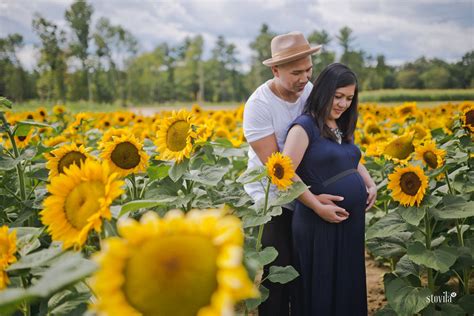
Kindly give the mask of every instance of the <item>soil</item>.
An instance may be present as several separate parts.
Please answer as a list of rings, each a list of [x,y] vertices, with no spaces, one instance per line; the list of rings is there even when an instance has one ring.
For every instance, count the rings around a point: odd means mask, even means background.
[[[384,307],[387,303],[384,292],[383,277],[384,274],[390,270],[387,267],[383,266],[377,262],[371,257],[366,253],[365,259],[366,265],[366,277],[367,289],[368,311],[368,315],[374,315],[376,311]]]

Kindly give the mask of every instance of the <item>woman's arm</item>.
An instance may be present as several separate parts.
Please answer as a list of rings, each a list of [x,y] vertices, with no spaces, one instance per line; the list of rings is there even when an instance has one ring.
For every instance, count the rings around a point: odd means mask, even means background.
[[[306,189],[298,198],[304,205],[310,208],[321,217],[325,220],[332,223],[338,223],[348,218],[349,214],[344,209],[334,205],[325,205],[321,203],[309,189]],[[299,165],[309,144],[309,139],[305,130],[299,125],[295,125],[289,130],[283,151],[284,154],[290,157],[293,163],[293,166],[296,170]],[[300,177],[296,175],[291,179],[294,181],[301,181]]]
[[[376,185],[374,181],[363,164],[359,162],[357,169],[359,173],[363,179],[367,189],[368,194],[366,211],[370,209],[375,203],[377,194],[377,190]]]

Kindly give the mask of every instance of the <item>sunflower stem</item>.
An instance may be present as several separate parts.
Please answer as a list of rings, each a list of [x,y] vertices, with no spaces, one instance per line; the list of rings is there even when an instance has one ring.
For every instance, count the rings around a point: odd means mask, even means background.
[[[256,251],[259,252],[261,248],[261,240],[263,235],[264,225],[266,224],[261,224],[259,227],[256,246]],[[270,189],[271,182],[268,178],[267,185],[265,192],[265,197],[264,210],[263,215],[265,216],[267,212],[268,204],[269,193]]]
[[[444,173],[445,173],[445,177],[448,188],[451,195],[454,195],[454,192],[451,185],[448,174],[447,170],[445,170]]]
[[[23,309],[23,315],[26,316],[30,316],[31,314],[30,305],[26,300],[24,303],[23,301],[23,306],[22,311]],[[28,282],[26,278],[27,277],[22,276],[21,278],[21,282],[22,286],[24,289],[28,288]]]
[[[430,220],[427,212],[426,211],[424,220],[425,224],[425,232],[426,230],[425,239],[426,247],[429,251],[431,248],[431,229]],[[434,294],[434,286],[433,271],[432,269],[427,267],[428,287]]]
[[[132,172],[130,179],[131,179],[132,187],[132,200],[137,200],[138,198],[138,193],[137,189],[136,182],[135,174],[133,173]]]
[[[20,155],[14,136],[10,128],[10,126],[5,117],[3,112],[0,112],[0,120],[2,121],[5,131],[6,131],[12,145],[14,156],[16,160]],[[25,184],[24,171],[21,164],[21,160],[16,166],[16,168],[19,180],[20,188],[20,197],[22,201],[25,201],[27,196],[26,193],[26,188]],[[31,220],[29,217],[28,222],[29,226],[32,226],[30,222]]]

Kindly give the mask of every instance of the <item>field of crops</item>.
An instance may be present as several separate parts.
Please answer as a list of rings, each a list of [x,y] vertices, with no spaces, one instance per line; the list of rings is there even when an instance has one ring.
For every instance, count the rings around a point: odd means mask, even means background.
[[[25,111],[12,111],[8,100],[2,99],[1,125],[0,188],[0,314],[39,315],[230,315],[234,313],[251,314],[268,295],[268,290],[260,285],[262,268],[275,260],[277,253],[273,247],[262,248],[261,241],[265,223],[282,212],[281,206],[297,197],[306,188],[304,184],[290,182],[294,171],[288,157],[274,155],[264,167],[246,171],[248,146],[242,132],[243,105],[227,110],[209,110],[193,104],[191,110],[161,111],[149,116],[123,111],[74,113],[64,105],[57,105],[50,110],[40,107]],[[383,280],[387,304],[375,315],[462,315],[474,313],[473,277],[474,249],[474,177],[473,162],[474,102],[445,103],[435,107],[418,107],[414,101],[391,107],[365,103],[359,106],[359,118],[355,141],[363,153],[363,162],[378,185],[377,203],[366,215],[366,247],[371,257],[390,268]],[[268,193],[272,184],[277,186],[279,195],[254,204],[242,188],[244,183],[260,181]],[[273,266],[268,277],[271,282],[288,283],[299,275],[294,268]]]

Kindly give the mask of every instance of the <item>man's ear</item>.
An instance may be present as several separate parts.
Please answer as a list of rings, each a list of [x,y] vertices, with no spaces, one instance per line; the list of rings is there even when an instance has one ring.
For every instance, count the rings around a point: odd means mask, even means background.
[[[271,66],[272,74],[273,72],[274,77],[277,77],[278,79],[279,75],[279,70],[278,66]]]

